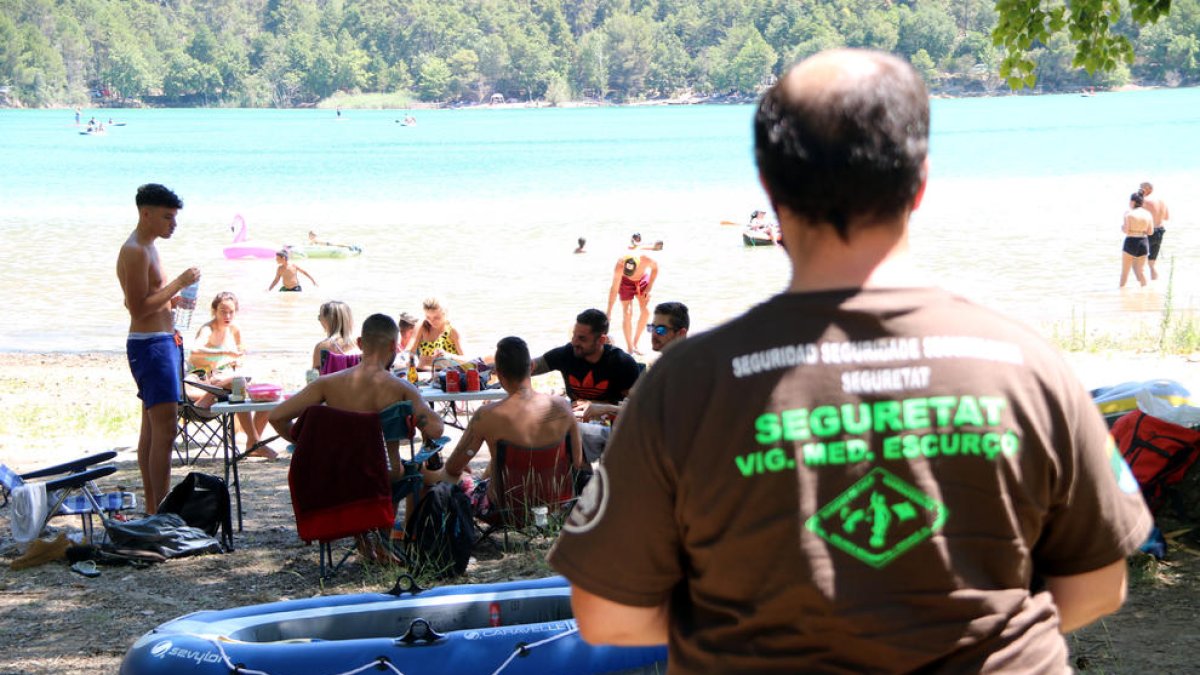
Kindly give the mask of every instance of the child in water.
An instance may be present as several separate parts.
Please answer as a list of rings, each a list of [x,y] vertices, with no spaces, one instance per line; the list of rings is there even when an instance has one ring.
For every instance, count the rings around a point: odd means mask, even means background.
[[[318,285],[310,274],[289,260],[289,252],[285,249],[276,252],[277,274],[267,290],[272,290],[282,279],[281,292],[300,292],[302,288],[299,282],[298,274],[303,274],[316,286]]]
[[[201,326],[197,333],[195,343],[188,357],[189,367],[193,375],[197,375],[204,383],[229,389],[240,365],[240,360],[245,354],[240,331],[234,322],[239,306],[236,296],[229,291],[216,294],[211,304],[213,318]],[[237,418],[246,435],[246,448],[253,447],[261,438],[268,419],[268,411],[260,411],[255,413],[237,413]],[[248,454],[274,459],[278,454],[269,447],[265,446]],[[194,402],[198,407],[207,408],[216,400],[211,393],[206,393]]]

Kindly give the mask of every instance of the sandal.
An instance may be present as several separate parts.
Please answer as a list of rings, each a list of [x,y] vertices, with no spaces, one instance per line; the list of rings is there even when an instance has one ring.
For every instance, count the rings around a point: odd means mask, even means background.
[[[95,560],[81,560],[71,565],[70,570],[88,578],[95,578],[101,576],[101,572],[97,568]]]

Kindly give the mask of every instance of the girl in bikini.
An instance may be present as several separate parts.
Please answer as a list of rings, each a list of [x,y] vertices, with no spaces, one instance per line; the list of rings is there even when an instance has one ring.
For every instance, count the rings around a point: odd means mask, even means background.
[[[1154,230],[1153,216],[1144,206],[1144,197],[1140,191],[1130,195],[1130,209],[1125,213],[1122,228],[1126,236],[1123,246],[1120,287],[1124,287],[1127,281],[1130,269],[1132,269],[1141,286],[1145,286],[1147,282],[1143,270],[1149,251],[1149,236]]]
[[[213,318],[201,326],[196,335],[195,345],[190,352],[188,359],[192,373],[206,383],[228,389],[237,373],[241,358],[245,355],[240,329],[233,323],[239,306],[236,296],[230,292],[221,292],[215,296],[211,304]],[[246,448],[252,447],[260,441],[268,419],[268,412],[261,411],[254,413],[237,413],[237,418],[246,435]],[[248,454],[274,459],[278,454],[266,445]],[[206,393],[195,402],[198,407],[208,408],[216,399],[212,394]]]
[[[451,355],[462,356],[465,352],[461,337],[456,329],[451,326],[446,317],[446,313],[436,298],[428,298],[423,304],[425,319],[414,333],[405,349],[410,352],[416,353],[419,359],[418,368],[430,368],[435,359]],[[459,358],[456,362],[468,360]]]

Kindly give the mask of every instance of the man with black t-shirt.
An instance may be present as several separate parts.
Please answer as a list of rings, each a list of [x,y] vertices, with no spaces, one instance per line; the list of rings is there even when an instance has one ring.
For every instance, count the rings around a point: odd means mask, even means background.
[[[800,62],[763,95],[755,119],[755,152],[761,180],[779,220],[793,276],[787,289],[717,329],[675,343],[649,371],[623,410],[604,459],[564,525],[549,562],[572,583],[572,605],[582,638],[595,644],[668,645],[670,673],[937,672],[1071,673],[1063,634],[1115,611],[1125,599],[1126,557],[1144,541],[1152,524],[1135,479],[1120,455],[1095,405],[1054,348],[1032,330],[934,286],[921,276],[908,250],[908,222],[926,190],[929,98],[921,77],[907,62],[880,52],[835,49]]]
[[[608,343],[609,320],[599,309],[587,309],[577,316],[570,344],[553,349],[534,359],[532,373],[534,377],[555,370],[560,372],[565,383],[567,396],[575,405],[577,412],[592,401],[617,404],[622,401],[629,393],[640,372],[637,362],[627,353]],[[583,423],[580,427],[586,457],[589,462],[597,460],[607,443],[610,427],[605,424]]]

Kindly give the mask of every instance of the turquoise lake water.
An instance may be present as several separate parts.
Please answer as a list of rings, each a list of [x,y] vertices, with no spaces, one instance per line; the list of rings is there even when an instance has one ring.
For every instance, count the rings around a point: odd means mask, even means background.
[[[731,317],[787,284],[787,264],[781,251],[742,249],[738,228],[719,225],[766,206],[750,155],[752,106],[661,107],[418,111],[415,127],[398,124],[405,111],[344,111],[341,120],[327,110],[84,110],[83,116],[126,123],[98,136],[80,136],[71,111],[0,111],[0,289],[11,311],[0,325],[0,349],[20,351],[122,350],[127,321],[114,271],[115,254],[135,223],[134,190],[143,182],[162,182],[185,199],[176,236],[159,245],[168,276],[191,264],[202,268],[202,301],[220,290],[235,290],[242,300],[241,325],[251,351],[307,351],[320,336],[315,308],[327,298],[349,301],[358,321],[371,312],[418,311],[423,297],[439,296],[473,352],[489,351],[502,335],[523,335],[535,352],[564,342],[578,310],[606,305],[613,264],[632,231],[667,244],[656,256],[664,269],[652,301],[683,300],[701,329]],[[934,101],[930,190],[913,223],[913,252],[934,281],[1045,328],[1074,314],[1094,324],[1154,323],[1165,297],[1165,279],[1146,290],[1118,291],[1120,222],[1129,194],[1141,180],[1153,180],[1174,214],[1162,255],[1175,257],[1175,307],[1196,307],[1199,195],[1200,89]],[[228,260],[222,255],[235,214],[245,217],[252,239],[276,245],[299,243],[312,228],[324,238],[362,245],[359,259],[299,261],[321,284],[300,294],[267,293],[275,268],[271,260]],[[588,255],[571,255],[578,236],[588,237]]]

